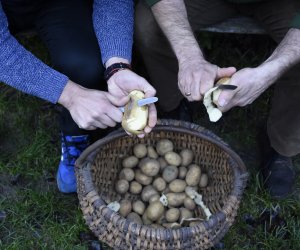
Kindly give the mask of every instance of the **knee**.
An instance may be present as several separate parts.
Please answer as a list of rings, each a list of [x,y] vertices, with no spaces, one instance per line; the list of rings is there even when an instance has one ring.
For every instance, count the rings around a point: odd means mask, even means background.
[[[54,67],[58,70],[66,75],[73,81],[87,88],[98,89],[101,87],[100,82],[103,82],[104,68],[101,61],[100,55],[97,53],[81,53],[77,50],[78,51],[66,51],[58,57],[53,60]]]
[[[135,14],[135,40],[137,44],[138,47],[145,47],[147,48],[155,46],[158,36],[162,35],[162,32],[157,23],[155,19],[149,6],[148,7],[144,1],[139,1],[139,2],[136,7]]]

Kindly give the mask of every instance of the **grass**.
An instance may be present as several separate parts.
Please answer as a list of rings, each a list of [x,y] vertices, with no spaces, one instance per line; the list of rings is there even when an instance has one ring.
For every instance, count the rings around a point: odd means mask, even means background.
[[[0,234],[0,249],[98,249],[94,239],[89,235],[89,231],[83,220],[76,195],[64,195],[58,192],[55,181],[55,175],[60,156],[59,129],[55,121],[57,112],[55,107],[39,99],[22,94],[9,87],[0,84]],[[262,188],[258,171],[258,157],[256,135],[259,127],[266,121],[272,90],[265,92],[254,104],[244,108],[236,108],[226,114],[218,124],[210,124],[204,109],[200,108],[195,118],[198,123],[212,130],[231,146],[244,160],[250,172],[250,178],[235,223],[222,241],[226,249],[300,249],[300,197],[299,192],[284,201],[274,201]],[[264,36],[245,36],[211,35],[205,32],[200,38],[210,61],[214,62],[221,66],[235,66],[239,68],[257,65],[270,54],[274,46],[271,40]],[[21,42],[48,64],[49,57],[39,40],[35,38],[27,38]],[[296,157],[293,161],[299,171],[300,159]],[[300,181],[298,177],[297,190],[300,186]]]

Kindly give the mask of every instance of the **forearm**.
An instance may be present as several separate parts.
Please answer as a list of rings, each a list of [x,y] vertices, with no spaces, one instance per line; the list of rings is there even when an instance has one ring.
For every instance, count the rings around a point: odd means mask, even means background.
[[[191,56],[197,55],[203,58],[203,55],[196,39],[194,35],[188,20],[185,4],[183,0],[162,0],[154,5],[152,8],[153,13],[159,25],[164,33],[168,39],[178,59],[179,63],[186,60]]]
[[[54,103],[56,103],[60,96],[65,86],[68,79],[66,76],[56,71],[49,67],[33,55],[23,47],[18,42],[8,31],[8,24],[0,2],[0,77],[0,81],[28,94],[36,96]]]
[[[288,32],[284,38],[274,51],[270,57],[262,64],[262,67],[268,68],[273,74],[277,79],[282,75],[288,70],[298,63],[300,62],[300,29],[291,28]]]
[[[132,49],[133,39],[133,12],[134,14],[133,5],[133,0],[95,0],[93,7],[93,22],[96,35],[100,46],[103,64],[105,65],[109,59],[113,57],[126,59],[129,63],[131,60]]]

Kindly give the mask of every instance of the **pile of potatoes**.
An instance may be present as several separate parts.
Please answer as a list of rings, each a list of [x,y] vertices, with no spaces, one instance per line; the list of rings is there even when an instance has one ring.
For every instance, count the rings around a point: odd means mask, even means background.
[[[191,188],[197,191],[202,188],[205,188],[208,184],[208,178],[207,174],[202,172],[200,166],[194,163],[194,154],[192,150],[188,149],[184,149],[177,153],[174,150],[174,145],[172,141],[167,139],[162,139],[156,143],[156,147],[143,144],[137,144],[133,146],[133,155],[125,157],[122,161],[122,169],[119,174],[119,178],[115,186],[116,191],[121,195],[131,194],[140,196],[140,200],[132,201],[125,199],[121,200],[119,212],[122,216],[139,224],[150,225],[156,228],[177,228],[183,226],[191,226],[199,222],[193,220],[196,216],[194,212],[196,207],[195,201],[187,195],[186,190]]]

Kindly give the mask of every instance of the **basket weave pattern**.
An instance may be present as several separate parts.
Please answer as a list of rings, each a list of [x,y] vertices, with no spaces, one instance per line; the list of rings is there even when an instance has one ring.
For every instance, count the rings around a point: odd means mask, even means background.
[[[221,240],[234,221],[246,182],[247,176],[246,168],[240,158],[219,138],[209,131],[195,124],[171,120],[162,120],[147,137],[142,139],[127,136],[124,131],[117,131],[98,141],[85,150],[76,163],[77,191],[83,215],[88,226],[100,240],[117,249],[208,249]],[[195,155],[194,162],[200,165],[204,172],[208,172],[209,180],[209,185],[201,191],[204,202],[213,215],[209,220],[192,227],[185,227],[178,229],[155,229],[151,227],[130,222],[108,208],[107,203],[125,198],[135,201],[140,196],[128,194],[121,196],[115,192],[114,186],[121,168],[121,161],[126,156],[132,154],[132,146],[137,143],[145,143],[149,145],[155,145],[157,141],[165,138],[172,140],[177,152],[185,148],[192,149]],[[196,212],[197,216],[204,218],[203,210],[199,207]]]

